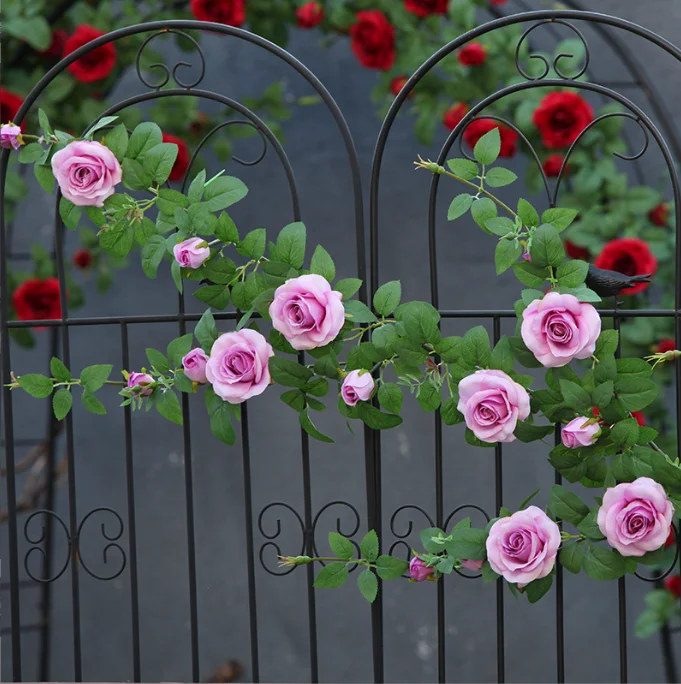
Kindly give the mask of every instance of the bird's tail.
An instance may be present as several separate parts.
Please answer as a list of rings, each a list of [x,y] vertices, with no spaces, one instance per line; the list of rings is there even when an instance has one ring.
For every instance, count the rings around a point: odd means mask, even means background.
[[[652,274],[647,274],[643,275],[638,275],[631,277],[631,282],[634,283],[648,283],[652,282]]]

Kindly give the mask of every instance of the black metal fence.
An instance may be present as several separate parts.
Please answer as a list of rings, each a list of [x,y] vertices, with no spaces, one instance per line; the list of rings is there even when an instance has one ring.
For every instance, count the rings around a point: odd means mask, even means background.
[[[568,55],[551,63],[541,54],[529,55],[545,64],[544,74],[529,76],[516,52],[516,65],[522,81],[493,93],[472,108],[443,144],[437,162],[443,163],[467,124],[503,97],[541,87],[580,88],[619,104],[627,111],[596,119],[589,128],[608,116],[621,116],[637,124],[644,141],[638,153],[616,157],[636,164],[653,142],[663,157],[673,192],[677,237],[681,226],[681,196],[674,157],[681,158],[681,150],[660,102],[621,39],[608,39],[633,80],[627,84],[642,87],[649,98],[656,121],[614,86],[577,80],[589,66],[590,53],[581,26],[616,29],[625,35],[641,37],[681,61],[681,50],[651,32],[626,21],[584,11],[550,10],[512,15],[494,20],[454,40],[431,57],[414,74],[392,104],[381,129],[373,158],[369,192],[369,255],[365,254],[363,187],[354,142],[341,111],[325,87],[306,66],[284,50],[259,37],[236,28],[193,21],[159,21],[115,31],[84,46],[57,64],[29,93],[16,119],[21,122],[56,76],[77,59],[100,45],[138,34],[149,34],[138,54],[137,73],[145,91],[109,107],[100,117],[116,114],[125,108],[163,97],[196,97],[232,108],[243,118],[222,125],[241,124],[254,128],[279,159],[288,181],[294,220],[300,219],[300,203],[292,166],[278,138],[252,110],[229,97],[201,88],[207,62],[198,44],[185,32],[194,28],[249,42],[279,57],[308,82],[329,109],[346,152],[352,188],[357,275],[365,282],[359,296],[367,302],[378,287],[381,228],[379,213],[379,192],[384,152],[395,120],[412,89],[426,74],[467,42],[510,25],[527,24],[522,40],[532,41],[537,33],[566,27],[584,43],[586,58],[581,64],[571,63]],[[10,610],[11,670],[13,680],[22,681],[22,631],[30,628],[40,632],[40,678],[49,679],[50,588],[55,580],[69,572],[72,628],[73,680],[82,680],[81,579],[83,572],[100,580],[122,579],[127,585],[126,599],[130,602],[131,679],[141,681],[140,602],[133,441],[130,409],[125,407],[125,457],[127,505],[125,512],[99,506],[84,512],[78,504],[75,451],[78,445],[71,414],[60,425],[50,418],[47,438],[41,445],[48,485],[39,506],[22,522],[22,503],[17,497],[18,459],[13,396],[6,387],[2,394],[9,554],[5,567]],[[381,433],[366,429],[364,433],[365,515],[348,501],[330,501],[316,511],[312,497],[310,452],[306,434],[301,432],[302,500],[297,507],[283,501],[271,502],[258,512],[254,509],[248,407],[243,405],[241,431],[250,646],[249,678],[259,681],[261,662],[256,562],[272,575],[291,571],[267,567],[265,552],[290,552],[280,547],[281,520],[272,527],[267,518],[286,510],[301,526],[301,551],[315,556],[320,515],[336,507],[350,513],[351,525],[341,531],[351,537],[363,529],[377,529],[387,550],[406,545],[416,527],[410,518],[405,531],[397,524],[402,515],[418,514],[424,523],[445,528],[458,513],[469,508],[488,518],[495,512],[474,504],[462,504],[450,512],[445,509],[442,424],[438,413],[434,421],[434,496],[431,510],[408,503],[387,514],[383,501]],[[64,269],[65,237],[59,213],[55,209],[54,250],[61,290],[62,320],[51,325],[51,352],[71,367],[71,330],[81,326],[103,326],[121,338],[121,367],[129,368],[129,332],[140,324],[174,323],[180,336],[200,316],[186,311],[184,296],[180,294],[176,314],[72,318],[69,313]],[[195,491],[192,460],[192,428],[187,395],[183,395],[184,486],[186,513],[191,669],[193,682],[200,678],[197,590]],[[491,322],[495,342],[500,338],[503,320],[516,317],[513,310],[456,310],[440,308],[436,213],[440,176],[433,176],[428,207],[428,233],[431,300],[444,320],[473,319]],[[8,383],[13,366],[9,330],[45,324],[8,320],[7,266],[12,255],[12,234],[0,205],[2,381]],[[147,75],[140,67],[141,53],[155,37],[172,32],[195,44],[193,72],[185,62],[155,65]],[[677,240],[675,256],[677,283],[674,309],[602,310],[602,316],[614,319],[616,328],[626,316],[668,317],[675,321],[677,347],[681,342],[681,240]],[[307,565],[306,613],[310,680],[319,680],[318,600],[312,587],[314,569]],[[385,637],[391,627],[385,623],[381,591],[370,612],[373,681],[385,680]],[[92,569],[79,549],[82,533],[95,516],[100,520],[108,571],[103,574]],[[562,568],[558,567],[555,591],[555,680],[564,682],[566,659]],[[57,461],[55,441],[62,428],[65,434],[68,514],[64,520],[55,511],[52,477]],[[454,645],[447,632],[444,582],[437,585],[437,680],[447,681],[446,651]],[[498,682],[506,679],[505,653],[506,621],[502,581],[496,588],[496,666]],[[619,679],[627,682],[627,625],[626,580],[621,578],[618,589]],[[528,139],[512,122],[493,116],[517,132],[543,176],[547,208],[557,205],[562,178],[552,188]],[[40,618],[34,626],[25,624],[21,594],[37,585],[40,592]],[[494,509],[503,505],[503,446],[494,449]],[[55,531],[66,536],[68,553],[58,562],[53,551]],[[0,189],[4,189],[10,154],[6,149],[0,157]],[[681,406],[681,363],[676,366],[676,414]],[[665,632],[668,678],[675,678],[669,646],[669,632]],[[236,311],[215,314],[217,320],[236,320]],[[33,572],[30,557],[40,555],[41,573]],[[32,547],[20,557],[20,535]],[[198,148],[209,142],[219,126],[208,134]],[[263,156],[253,161],[235,160],[245,165],[257,164]],[[568,151],[567,158],[580,143],[581,135]],[[29,579],[21,580],[22,564]],[[549,79],[551,66],[558,77]]]

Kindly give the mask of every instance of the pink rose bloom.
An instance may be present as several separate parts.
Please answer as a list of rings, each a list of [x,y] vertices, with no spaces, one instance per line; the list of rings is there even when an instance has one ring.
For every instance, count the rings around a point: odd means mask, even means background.
[[[173,246],[173,253],[177,262],[183,267],[195,269],[202,265],[204,261],[210,257],[211,251],[204,238],[197,237],[189,238]]]
[[[530,412],[530,401],[526,389],[511,379],[507,374],[500,370],[479,370],[460,381],[458,386],[459,400],[457,408],[464,416],[466,424],[479,440],[486,442],[510,442],[515,440],[513,433],[519,420],[525,420]]]
[[[122,180],[122,169],[114,154],[106,147],[95,141],[73,141],[54,154],[51,161],[53,173],[64,197],[77,206],[93,206],[102,207],[105,200],[115,193],[115,186]]]
[[[194,382],[203,383],[207,383],[206,370],[206,365],[209,358],[201,348],[194,348],[182,358],[182,363],[185,375]]]
[[[375,387],[375,383],[371,373],[365,370],[352,370],[345,378],[342,383],[341,394],[342,398],[346,405],[351,406],[355,406],[360,401],[365,401],[369,399]]]
[[[410,578],[415,581],[420,582],[424,581],[434,574],[434,568],[427,566],[425,562],[416,556],[411,559],[409,566]]]
[[[270,375],[268,367],[269,358],[274,355],[272,347],[259,332],[249,329],[244,329],[238,332],[224,333],[214,343],[205,370],[207,379],[211,384],[216,394],[231,404],[238,404],[262,393],[270,383]]]
[[[486,543],[487,555],[491,568],[509,582],[515,583],[520,589],[532,581],[549,575],[555,565],[556,555],[561,542],[560,528],[542,510],[535,506],[530,506],[525,509],[517,512],[510,516],[498,519],[491,527]]]
[[[535,300],[524,310],[521,331],[522,338],[526,346],[544,367],[559,367],[568,364],[571,360],[588,358],[594,353],[596,342],[601,330],[601,320],[595,308],[590,304],[580,302],[574,295],[549,292],[540,300]]]
[[[485,561],[479,560],[475,560],[461,559],[460,562],[461,567],[473,571],[480,571]]]
[[[145,373],[133,372],[129,374],[127,382],[127,387],[131,389],[138,388],[133,392],[137,396],[147,396],[152,394],[154,388],[147,386],[155,382],[154,378]]]
[[[574,448],[591,446],[597,439],[601,432],[600,426],[597,422],[586,425],[590,419],[584,416],[578,416],[563,427],[561,431],[561,437],[563,445],[569,448]]]
[[[306,350],[323,346],[334,340],[345,322],[345,315],[341,293],[333,290],[327,280],[320,275],[310,274],[288,280],[276,290],[269,312],[274,328],[282,334],[296,350]]]
[[[7,148],[19,149],[23,143],[21,136],[21,127],[11,123],[0,125],[0,147]]]
[[[641,556],[650,551],[656,550],[664,544],[669,534],[674,509],[662,486],[649,477],[641,477],[630,483],[623,483],[606,490],[597,518],[597,523],[601,532],[606,538],[609,544],[623,556]]]

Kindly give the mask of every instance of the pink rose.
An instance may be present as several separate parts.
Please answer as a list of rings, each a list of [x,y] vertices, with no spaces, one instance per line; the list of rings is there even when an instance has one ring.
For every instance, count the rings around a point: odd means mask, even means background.
[[[517,512],[510,516],[498,519],[491,527],[486,543],[487,555],[492,570],[511,583],[515,583],[521,588],[533,581],[549,575],[555,565],[556,555],[561,542],[560,528],[542,510],[535,506],[530,506],[525,509]]]
[[[486,442],[510,442],[515,440],[513,433],[519,420],[525,420],[530,412],[530,401],[527,391],[501,370],[479,370],[460,381],[458,386],[459,396],[458,409],[464,416],[466,424],[479,440]]]
[[[574,448],[591,446],[597,439],[601,432],[600,425],[596,422],[587,424],[590,419],[584,416],[579,416],[571,421],[562,428],[561,433],[562,444],[569,448]]]
[[[346,405],[351,406],[355,406],[360,401],[365,401],[369,399],[375,387],[375,383],[371,373],[365,370],[352,370],[345,378],[342,383],[341,394],[342,398]]]
[[[460,562],[461,567],[473,571],[480,571],[485,561],[479,560],[475,560],[461,559]]]
[[[205,369],[207,381],[211,383],[216,394],[229,403],[238,404],[262,393],[270,383],[270,375],[268,367],[269,358],[274,355],[272,347],[259,332],[249,329],[244,329],[238,332],[224,333],[214,343]]]
[[[424,581],[434,574],[434,568],[427,566],[425,562],[416,556],[411,559],[409,566],[410,578],[415,581],[420,582]]]
[[[211,251],[204,239],[199,237],[193,237],[185,240],[173,246],[173,253],[177,262],[183,267],[195,269],[202,265],[204,261],[210,257]]]
[[[595,308],[590,304],[580,302],[574,295],[549,292],[540,300],[535,300],[524,310],[521,331],[522,338],[526,346],[544,367],[559,367],[565,365],[574,359],[586,359],[594,353],[596,342],[601,330],[601,320]]]
[[[296,350],[305,350],[323,346],[334,340],[344,323],[345,315],[341,293],[333,290],[327,280],[320,275],[310,274],[288,280],[275,291],[274,299],[269,309],[274,328],[282,334]]]
[[[97,141],[73,141],[54,154],[51,161],[53,173],[64,197],[77,206],[93,206],[102,207],[105,200],[115,193],[114,187],[122,180],[122,171],[119,162],[110,150]]]
[[[209,358],[201,348],[194,348],[182,358],[182,363],[185,375],[194,382],[203,383],[207,383],[206,370],[206,365]]]
[[[23,143],[21,135],[21,127],[18,126],[11,123],[0,125],[0,147],[7,148],[19,149]]]
[[[127,385],[128,389],[133,389],[135,396],[147,396],[152,394],[154,388],[148,386],[156,382],[153,377],[145,373],[133,372],[128,375]]]
[[[609,544],[623,556],[642,556],[647,552],[656,550],[664,544],[669,534],[674,511],[674,507],[668,499],[662,486],[649,477],[641,477],[630,483],[623,483],[606,490],[597,518],[597,523],[601,532],[606,538]]]

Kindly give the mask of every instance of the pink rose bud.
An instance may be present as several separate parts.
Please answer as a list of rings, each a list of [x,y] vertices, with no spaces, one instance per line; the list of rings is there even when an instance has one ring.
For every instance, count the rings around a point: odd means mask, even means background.
[[[23,143],[21,135],[21,128],[18,126],[11,123],[0,125],[0,147],[7,148],[19,149]]]
[[[270,383],[270,375],[268,367],[269,358],[274,355],[272,347],[258,331],[243,328],[242,331],[222,334],[214,343],[206,367],[206,376],[218,396],[232,404],[238,404],[265,391]]]
[[[147,396],[153,393],[153,387],[147,387],[155,382],[154,378],[145,373],[133,372],[128,375],[127,386],[130,389],[135,389],[134,394],[137,396]]]
[[[524,260],[531,263],[533,261],[529,252],[526,252],[522,254],[523,261]]]
[[[491,526],[486,542],[487,556],[492,570],[520,588],[535,580],[549,575],[555,565],[556,555],[561,542],[560,528],[542,510],[535,506],[530,506],[525,509],[517,512],[508,517],[500,518]]]
[[[274,328],[282,334],[296,350],[306,350],[324,346],[334,340],[345,322],[345,311],[343,306],[341,293],[333,290],[327,280],[320,275],[310,274],[288,280],[276,290],[269,312]]]
[[[460,380],[458,387],[459,395],[458,409],[464,416],[466,424],[479,440],[490,443],[501,442],[510,442],[515,440],[514,431],[518,422],[526,419],[530,412],[530,401],[526,389],[511,379],[507,374],[500,370],[480,370]]]
[[[184,240],[173,247],[173,251],[176,261],[183,267],[195,269],[202,265],[210,256],[211,252],[205,240],[199,237],[195,237]]]
[[[601,432],[600,425],[596,422],[587,424],[590,419],[584,416],[579,416],[571,421],[562,428],[561,433],[562,444],[569,448],[575,448],[591,446],[597,439]]]
[[[473,571],[481,571],[484,561],[480,560],[475,560],[461,559],[460,564],[463,568]]]
[[[540,300],[534,300],[523,312],[523,320],[521,328],[521,336],[526,346],[544,367],[562,367],[574,359],[585,359],[593,355],[597,339],[601,331],[601,319],[595,308],[590,304],[580,302],[574,295],[549,292]]]
[[[203,383],[207,383],[206,372],[206,366],[208,357],[202,348],[195,348],[182,358],[182,363],[185,375],[194,382]]]
[[[424,581],[434,574],[434,568],[427,566],[425,562],[416,556],[410,560],[409,568],[410,578],[415,581],[420,582]]]
[[[365,401],[369,399],[375,387],[375,382],[370,372],[363,370],[352,370],[345,378],[342,383],[341,394],[342,398],[346,405],[350,406],[354,406],[360,401]]]
[[[97,141],[72,141],[53,155],[51,163],[53,172],[63,196],[77,206],[93,206],[102,207],[106,199],[115,193],[115,186],[122,181],[122,169],[114,154],[106,147]]]
[[[607,489],[597,516],[597,523],[601,532],[606,538],[609,544],[623,556],[642,556],[648,552],[656,550],[665,544],[669,534],[674,511],[674,507],[667,497],[664,488],[652,479],[647,477],[640,477],[633,482],[620,484]]]

